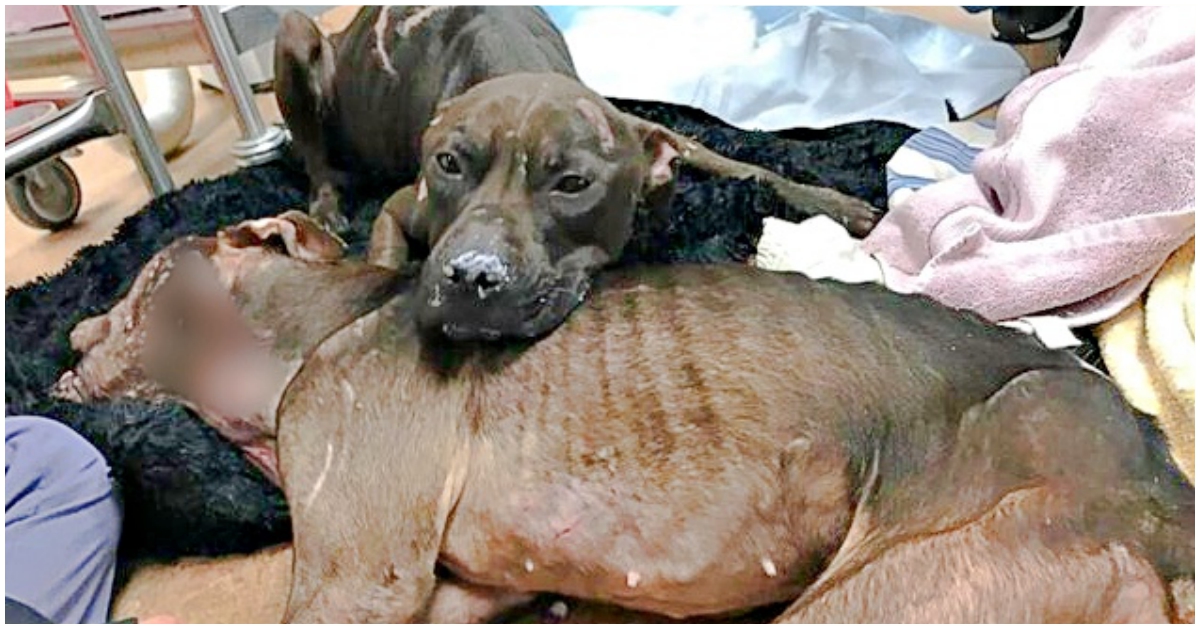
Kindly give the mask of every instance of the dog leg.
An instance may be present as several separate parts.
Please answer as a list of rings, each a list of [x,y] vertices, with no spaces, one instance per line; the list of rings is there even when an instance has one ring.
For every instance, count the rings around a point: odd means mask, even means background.
[[[432,598],[428,613],[428,622],[435,624],[460,623],[485,623],[512,609],[529,603],[535,598],[534,594],[521,593],[446,580],[439,582]]]
[[[394,374],[395,353],[380,345],[379,336],[386,309],[381,309],[325,339],[293,380],[278,412],[280,465],[285,474],[283,486],[291,512],[294,541],[293,581],[285,619],[292,622],[328,621],[409,623],[424,619],[430,611],[434,589],[439,582],[434,572],[448,523],[464,487],[471,453],[464,429],[440,411],[407,414],[396,406],[395,391],[378,379]],[[443,387],[438,399],[446,411],[463,409],[466,401],[463,391]],[[403,422],[413,439],[402,443],[378,439],[387,425]],[[365,483],[350,462],[375,462],[379,473]],[[420,376],[397,375],[395,383]],[[369,525],[374,535],[363,535],[362,529]]]
[[[340,187],[346,178],[330,165],[326,149],[336,145],[328,135],[329,128],[326,122],[332,89],[335,64],[332,44],[323,36],[313,21],[299,11],[291,11],[284,15],[275,43],[275,95],[282,115],[292,136],[293,145],[302,158],[311,183],[311,203],[309,213],[322,225],[336,232],[344,232],[350,225],[341,210]]]
[[[752,178],[771,187],[787,204],[805,215],[824,214],[839,222],[854,236],[861,238],[868,234],[883,215],[883,211],[864,201],[831,188],[798,183],[767,169],[725,157],[699,143],[660,125],[627,114],[641,133],[662,138],[674,148],[682,162],[696,168],[722,177],[743,179]]]
[[[751,178],[768,185],[790,206],[807,214],[825,214],[842,224],[853,236],[861,238],[867,235],[883,215],[882,211],[864,201],[831,188],[798,183],[763,168],[727,158],[697,143],[671,132],[680,151],[682,161],[694,167],[720,176],[746,179]]]
[[[1065,529],[1051,529],[1058,519],[1048,491],[1035,488],[1011,492],[986,514],[963,525],[922,536],[905,536],[890,544],[873,545],[868,541],[852,551],[796,602],[776,621],[786,623],[1023,623],[1168,622],[1170,605],[1167,592],[1150,563],[1122,544],[1097,545]]]

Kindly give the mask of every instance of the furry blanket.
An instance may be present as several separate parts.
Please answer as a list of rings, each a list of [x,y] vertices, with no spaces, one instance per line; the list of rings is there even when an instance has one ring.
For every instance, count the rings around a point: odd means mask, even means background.
[[[48,399],[47,392],[59,374],[77,360],[68,343],[68,333],[79,320],[106,311],[122,295],[150,255],[180,236],[213,233],[221,226],[306,205],[307,181],[293,161],[243,169],[213,180],[193,184],[155,200],[122,224],[111,242],[83,249],[64,272],[6,293],[6,414],[37,414],[59,419],[86,437],[108,458],[123,501],[125,520],[120,558],[126,568],[130,560],[253,551],[290,538],[288,514],[282,495],[230,445],[183,407],[130,401],[98,405],[80,405]],[[723,154],[770,168],[803,182],[828,185],[886,208],[884,164],[913,130],[902,125],[867,122],[826,129],[758,133],[739,131],[695,109],[636,101],[615,101],[618,107],[691,135]],[[722,180],[685,169],[666,218],[639,221],[623,261],[650,262],[745,260],[753,251],[765,215],[798,220],[770,191],[751,182]],[[361,254],[381,198],[348,198],[352,218],[351,255]]]

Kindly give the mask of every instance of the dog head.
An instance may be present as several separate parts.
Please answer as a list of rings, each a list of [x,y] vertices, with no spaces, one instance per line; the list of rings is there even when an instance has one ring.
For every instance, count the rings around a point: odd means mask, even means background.
[[[372,305],[366,295],[378,293],[392,273],[364,265],[341,265],[341,244],[302,213],[293,211],[280,216],[244,222],[213,237],[185,237],[158,252],[142,269],[126,295],[106,313],[81,321],[70,333],[71,346],[82,355],[75,367],[62,375],[51,392],[57,397],[82,402],[121,398],[176,401],[187,406],[237,446],[275,482],[275,407],[307,351],[332,331]]]
[[[635,211],[665,203],[673,189],[678,151],[661,128],[617,111],[610,103],[571,78],[553,74],[516,74],[489,80],[440,105],[423,137],[421,174],[415,207],[403,221],[406,235],[430,248],[418,289],[417,325],[459,340],[538,337],[553,329],[585,298],[593,273],[618,257],[630,237]]]

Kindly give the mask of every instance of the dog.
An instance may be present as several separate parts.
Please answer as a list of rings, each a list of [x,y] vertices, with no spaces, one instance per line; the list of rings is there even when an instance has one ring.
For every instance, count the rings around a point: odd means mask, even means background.
[[[732,265],[639,268],[603,272],[594,295],[552,334],[531,343],[451,343],[418,330],[415,276],[341,258],[337,241],[300,212],[229,227],[216,237],[183,239],[154,257],[113,312],[82,322],[71,340],[84,357],[59,383],[58,394],[78,400],[127,395],[182,399],[242,448],[268,443],[292,513],[295,555],[287,621],[438,621],[488,618],[543,591],[676,618],[726,615],[774,603],[791,603],[778,620],[794,622],[1008,622],[1161,621],[1194,619],[1194,489],[1172,461],[1152,421],[1132,410],[1110,383],[1066,353],[1047,350],[1027,336],[915,296]]]
[[[328,40],[302,13],[286,14],[276,40],[276,93],[280,109],[313,184],[312,217],[336,230],[346,225],[340,202],[345,191],[362,180],[395,192],[376,222],[372,261],[392,268],[411,258],[429,259],[421,284],[424,305],[417,324],[455,339],[535,338],[553,329],[583,301],[595,271],[616,260],[629,238],[635,212],[656,212],[670,199],[679,162],[725,177],[755,178],[771,187],[787,203],[806,214],[826,213],[860,236],[870,230],[881,214],[869,204],[831,189],[795,183],[765,169],[727,159],[663,127],[623,113],[579,81],[564,39],[538,7],[446,7],[363,8],[344,32]]]

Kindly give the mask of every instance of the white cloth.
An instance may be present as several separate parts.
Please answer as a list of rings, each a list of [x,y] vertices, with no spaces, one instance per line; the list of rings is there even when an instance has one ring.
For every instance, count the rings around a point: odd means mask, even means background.
[[[820,215],[798,224],[772,217],[764,218],[764,228],[757,247],[754,266],[768,270],[801,272],[814,279],[830,278],[848,283],[883,282],[882,270],[878,261],[861,250],[858,240],[853,238],[842,226],[827,216]]]
[[[821,215],[806,220],[798,224],[771,217],[764,218],[764,227],[753,263],[756,267],[773,271],[802,273],[814,279],[832,279],[847,283],[883,282],[881,262],[861,249],[861,241],[852,237],[843,227],[828,217]],[[1073,347],[1082,344],[1075,336],[1064,318],[1053,316],[1029,316],[997,323],[1036,336],[1043,345],[1053,349]]]
[[[820,128],[863,120],[887,120],[921,128],[948,121],[947,99],[963,118],[997,101],[1030,73],[1019,55],[1008,46],[907,15],[861,7],[745,7],[731,6],[629,7],[559,7],[545,7],[566,38],[582,81],[605,96],[655,100],[698,107],[740,128],[772,131],[792,127]]]

